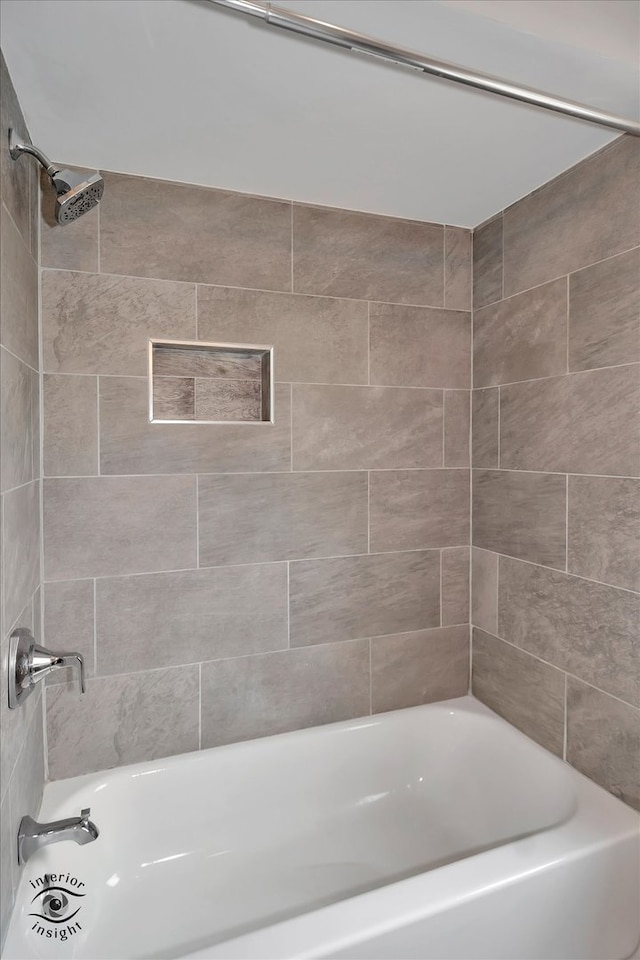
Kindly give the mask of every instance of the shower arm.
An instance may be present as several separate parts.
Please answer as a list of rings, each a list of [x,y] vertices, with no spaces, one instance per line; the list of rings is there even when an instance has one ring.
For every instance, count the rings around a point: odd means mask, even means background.
[[[263,20],[268,25],[284,29],[351,50],[410,67],[420,72],[439,77],[575,118],[622,131],[640,137],[640,123],[532,88],[511,83],[500,78],[474,71],[449,62],[438,60],[402,47],[395,46],[372,37],[256,0],[206,0],[206,2]]]
[[[19,140],[14,130],[10,130],[9,154],[13,160],[17,160],[19,156],[25,153],[35,157],[44,168],[49,176],[52,180],[59,171],[60,167],[52,163],[46,155],[38,148],[32,145]]]

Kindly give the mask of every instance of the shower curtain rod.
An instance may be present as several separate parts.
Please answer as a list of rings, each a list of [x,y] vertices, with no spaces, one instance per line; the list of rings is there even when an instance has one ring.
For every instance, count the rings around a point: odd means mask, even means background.
[[[634,136],[640,136],[640,123],[531,88],[514,84],[494,76],[477,72],[445,61],[441,61],[332,24],[299,14],[289,10],[253,0],[207,0],[207,2],[253,17],[261,19],[271,26],[278,27],[338,46],[410,67],[421,72],[463,84],[579,119],[626,132]]]

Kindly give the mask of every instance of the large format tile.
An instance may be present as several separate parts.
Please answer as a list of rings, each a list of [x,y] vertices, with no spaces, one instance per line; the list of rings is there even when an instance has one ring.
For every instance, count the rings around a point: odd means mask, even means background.
[[[19,878],[23,868],[17,862],[17,846],[15,842],[23,815],[28,815],[38,821],[42,799],[45,777],[44,728],[41,704],[31,722],[20,751],[10,785],[11,833],[14,840],[8,854],[12,856],[15,875]]]
[[[372,303],[370,307],[370,379],[373,384],[402,386],[466,388],[470,387],[471,315],[467,312],[390,304]]]
[[[368,310],[366,303],[352,300],[205,286],[198,287],[198,339],[216,342],[244,342],[274,346],[274,367],[277,381],[288,381],[354,384],[367,382]]]
[[[634,476],[640,474],[640,432],[637,425],[640,412],[640,368],[637,364],[624,367],[588,372],[501,387],[500,426],[500,444],[501,466],[509,469]]]
[[[493,634],[497,633],[498,554],[472,547],[472,572],[471,621],[473,625]]]
[[[288,202],[269,200],[226,191],[139,177],[106,174],[105,194],[100,207],[100,238],[101,270],[110,273],[285,291],[291,288],[291,208]]]
[[[24,157],[15,162],[10,156],[7,132],[12,127],[23,141],[31,142],[22,111],[3,56],[0,57],[0,125],[2,132],[0,147],[0,184],[1,198],[9,211],[21,234],[27,247],[31,247],[33,228],[33,203],[34,185],[32,165],[34,161]]]
[[[444,390],[444,467],[470,467],[470,420],[471,414],[470,395],[471,391],[465,390]]]
[[[640,360],[640,248],[636,249],[574,273],[570,278],[569,337],[569,370],[583,370]]]
[[[357,640],[345,643],[330,644],[202,664],[202,748],[210,747],[348,719],[369,714],[369,645],[367,640]]]
[[[0,799],[4,799],[9,791],[13,777],[17,771],[17,761],[23,745],[28,739],[34,723],[42,722],[42,700],[41,691],[37,689],[19,709],[9,709],[7,696],[0,697],[0,728],[2,732],[2,748],[0,752]],[[2,657],[0,678],[4,692],[8,690],[8,659],[9,637],[7,627],[7,633],[0,647]],[[19,616],[19,625],[33,630],[32,605],[30,601],[28,606]]]
[[[302,385],[293,386],[293,465],[296,470],[322,470],[438,467],[442,465],[443,449],[443,400],[441,391],[408,389],[389,387],[357,387]]]
[[[545,568],[506,558],[499,558],[499,608],[498,629],[501,636],[531,653],[631,703],[640,703],[640,652],[637,641],[637,627],[640,620],[640,596]]]
[[[472,390],[472,466],[490,468],[499,466],[499,388],[486,388]]]
[[[0,459],[0,480],[2,490],[7,490],[32,480],[33,468],[32,370],[2,347],[0,353],[0,422],[2,426],[2,455]]]
[[[473,234],[473,307],[477,309],[501,299],[503,295],[502,289],[503,277],[503,217],[500,215],[477,228]]]
[[[504,283],[507,296],[637,246],[640,242],[640,219],[638,215],[638,185],[640,181],[640,142],[635,137],[627,136],[619,139],[607,149],[589,158],[505,211],[504,218]]]
[[[198,749],[199,719],[198,713],[199,687],[198,665],[192,665],[120,676],[88,679],[86,694],[80,698],[76,687],[66,684],[53,687],[47,691],[47,727],[50,778],[54,780],[137,762],[149,760]]]
[[[443,278],[443,226],[433,224],[388,218],[364,213],[293,204],[293,280],[295,292],[393,302],[442,306],[444,301]]]
[[[0,314],[0,339],[3,345],[34,369],[38,369],[38,271],[36,263],[24,240],[4,208],[0,204],[0,283],[2,290],[2,298]]]
[[[11,816],[9,790],[0,805],[0,848],[2,852],[0,859],[0,946],[4,943],[11,917],[15,893],[15,878],[12,853],[14,844],[13,827]]]
[[[469,628],[465,625],[441,628],[373,638],[371,644],[372,713],[379,713],[467,695],[469,685]]]
[[[573,573],[640,592],[640,481],[631,479],[618,479],[594,477],[570,477],[568,507],[568,570]]]
[[[52,649],[73,649],[83,655],[86,677],[95,676],[94,581],[90,579],[78,580],[49,582],[44,584],[44,644]],[[47,685],[65,682],[77,682],[77,673],[71,668],[53,671],[47,678]]]
[[[567,760],[581,772],[630,805],[640,810],[640,711],[629,706],[569,676],[567,691]]]
[[[44,534],[45,580],[55,580],[190,568],[196,566],[196,500],[195,477],[105,477],[78,479],[51,479],[44,482]]]
[[[567,279],[562,278],[475,311],[473,329],[474,387],[483,387],[523,380],[552,376],[567,371]]]
[[[4,625],[7,632],[13,625],[18,616],[30,600],[40,581],[40,482],[34,481],[3,494],[3,534],[2,553],[4,580]]]
[[[249,564],[241,566],[103,579],[96,582],[96,625],[98,674],[118,674],[126,662],[128,672],[282,649],[288,645],[287,572],[285,564]]]
[[[199,477],[199,561],[201,566],[367,553],[368,486],[366,472],[277,474]]]
[[[562,757],[564,736],[564,697],[565,677],[561,671],[476,628],[473,633],[472,680],[472,693],[480,700],[530,737],[552,752]]]
[[[461,228],[445,226],[445,306],[450,309],[463,310],[470,310],[472,305],[472,249],[473,235],[472,231]]]
[[[195,339],[195,289],[194,285],[65,271],[44,271],[42,281],[42,311],[44,371],[55,373],[105,374],[116,375],[147,375],[148,341],[150,337],[162,339]]]
[[[440,625],[440,557],[438,551],[413,552],[333,559],[300,561],[290,565],[290,637],[292,646],[296,646],[417,630]]]
[[[44,474],[48,476],[73,476],[96,475],[98,471],[97,383],[96,377],[44,375],[43,382]]]
[[[470,615],[470,596],[469,592],[470,556],[469,546],[454,548],[447,548],[442,550],[441,593],[441,620],[443,626],[461,624],[468,624]]]
[[[275,385],[274,423],[215,424],[197,423],[180,424],[148,423],[148,384],[145,378],[100,378],[100,437],[101,473],[109,474],[205,473],[247,471],[288,471],[291,462],[290,385]]]
[[[553,567],[565,569],[566,553],[566,480],[564,476],[549,474],[487,470],[473,470],[472,514],[473,518],[473,542],[475,546]]]
[[[469,543],[470,515],[469,492],[469,472],[465,470],[446,470],[441,470],[372,472],[370,478],[370,547],[373,552],[465,545]]]

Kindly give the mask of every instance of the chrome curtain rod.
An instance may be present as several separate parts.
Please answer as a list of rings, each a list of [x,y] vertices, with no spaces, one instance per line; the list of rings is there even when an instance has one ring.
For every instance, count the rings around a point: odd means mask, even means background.
[[[268,25],[281,28],[354,51],[370,55],[415,69],[422,72],[583,120],[626,132],[634,136],[640,136],[640,123],[531,88],[510,83],[500,78],[474,71],[445,61],[441,61],[332,24],[299,14],[289,10],[253,0],[207,0],[207,2],[265,21]]]

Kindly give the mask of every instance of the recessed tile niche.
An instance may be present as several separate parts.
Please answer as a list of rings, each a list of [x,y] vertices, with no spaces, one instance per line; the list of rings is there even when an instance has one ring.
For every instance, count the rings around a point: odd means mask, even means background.
[[[149,418],[151,422],[190,423],[273,423],[273,346],[160,340],[151,339],[149,343]]]

